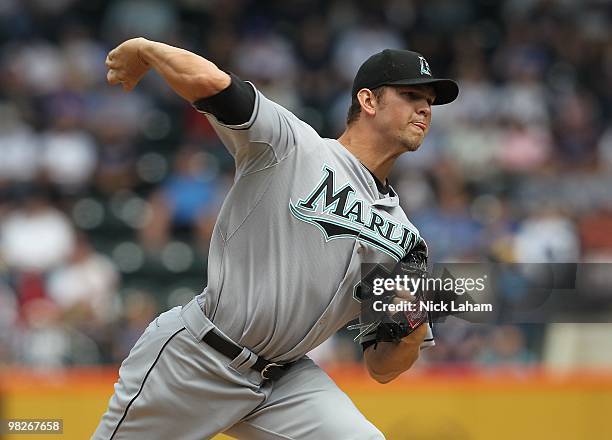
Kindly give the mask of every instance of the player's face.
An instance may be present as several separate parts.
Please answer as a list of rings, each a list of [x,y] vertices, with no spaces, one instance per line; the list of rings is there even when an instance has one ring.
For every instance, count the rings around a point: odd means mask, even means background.
[[[377,110],[377,123],[386,142],[397,145],[404,151],[415,151],[420,146],[429,130],[431,122],[431,106],[435,98],[435,92],[431,86],[423,85],[415,86],[389,86],[385,91],[381,105]]]

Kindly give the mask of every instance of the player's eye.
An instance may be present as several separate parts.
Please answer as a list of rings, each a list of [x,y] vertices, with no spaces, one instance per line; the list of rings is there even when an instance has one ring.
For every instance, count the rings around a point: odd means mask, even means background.
[[[428,103],[429,105],[433,105],[434,99],[421,93],[410,91],[405,91],[407,92],[402,92],[401,95],[404,96],[410,100],[415,101],[413,100],[425,99]]]

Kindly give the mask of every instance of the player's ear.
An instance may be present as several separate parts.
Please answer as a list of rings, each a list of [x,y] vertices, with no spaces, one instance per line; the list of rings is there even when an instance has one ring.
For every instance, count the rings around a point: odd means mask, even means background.
[[[377,106],[379,104],[376,97],[370,89],[364,88],[357,93],[357,98],[360,104],[362,112],[363,112],[371,116],[375,116]]]

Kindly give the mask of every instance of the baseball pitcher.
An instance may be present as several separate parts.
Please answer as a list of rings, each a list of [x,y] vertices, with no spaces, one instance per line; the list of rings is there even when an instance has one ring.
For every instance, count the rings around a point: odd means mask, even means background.
[[[400,206],[398,196],[386,179],[398,155],[418,149],[430,127],[432,105],[449,103],[459,95],[455,81],[434,78],[425,57],[407,50],[384,50],[365,61],[355,77],[346,131],[337,139],[321,138],[314,129],[286,109],[265,97],[256,87],[198,55],[161,43],[139,38],[126,41],[107,54],[108,82],[131,91],[151,68],[157,72],[173,90],[206,116],[236,162],[235,181],[220,211],[211,241],[207,272],[208,285],[203,292],[186,305],[162,313],[148,327],[121,366],[114,393],[93,439],[175,439],[202,440],[222,432],[240,439],[383,439],[384,435],[361,414],[346,395],[305,354],[363,313],[355,288],[360,282],[362,263],[387,263],[425,270],[427,246]],[[378,382],[387,383],[412,366],[424,346],[433,345],[433,336],[426,315],[396,318],[395,325],[366,323],[360,337],[369,374]]]

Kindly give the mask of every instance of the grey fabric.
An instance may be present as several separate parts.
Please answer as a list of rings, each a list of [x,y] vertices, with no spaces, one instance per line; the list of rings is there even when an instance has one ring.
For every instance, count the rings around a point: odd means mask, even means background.
[[[363,417],[348,398],[309,358],[300,359],[279,381],[262,383],[259,373],[253,370],[246,370],[242,374],[229,366],[234,361],[216,352],[193,335],[205,333],[213,327],[194,300],[182,308],[178,307],[162,314],[150,324],[120,368],[120,379],[115,386],[115,393],[92,439],[204,440],[224,431],[239,438],[254,440],[273,438],[318,439],[381,439],[385,437]],[[306,414],[296,417],[307,408]]]
[[[211,115],[206,115],[219,136],[235,159],[237,171],[235,181],[222,207],[213,234],[208,261],[208,285],[203,295],[204,308],[215,324],[237,342],[269,360],[279,362],[294,361],[318,345],[359,315],[359,304],[353,297],[353,289],[360,280],[360,263],[392,263],[403,257],[420,236],[399,205],[399,199],[393,190],[389,195],[380,194],[372,176],[364,166],[336,140],[321,138],[313,129],[290,112],[257,92],[253,116],[247,123],[236,126],[223,125]],[[326,199],[343,190],[348,191],[344,200],[345,217],[338,215],[333,206],[326,206]],[[310,204],[306,202],[327,179],[331,179],[330,194],[324,193]],[[329,236],[324,227],[343,228],[353,232]],[[345,215],[354,206],[354,214]]]
[[[267,396],[266,400],[238,424],[226,431],[226,434],[242,439],[274,440],[286,439],[323,440],[327,439],[358,440],[374,440],[384,439],[384,435],[362,415],[345,393],[340,390],[324,371],[308,358],[302,358],[279,380],[271,383],[264,390]]]
[[[96,440],[147,439],[166,439],[199,440],[209,438],[233,425],[264,401],[265,395],[258,390],[260,382],[257,371],[244,376],[228,368],[230,360],[224,358],[193,336],[193,326],[189,332],[180,316],[182,308],[178,307],[162,314],[150,324],[119,369],[119,381],[115,384],[115,392],[109,403],[109,407],[92,438]]]
[[[361,263],[394,263],[403,257],[419,239],[419,233],[405,215],[393,190],[387,196],[379,193],[373,178],[366,168],[336,140],[321,138],[311,127],[257,91],[252,119],[239,126],[227,127],[207,115],[217,133],[236,160],[236,179],[220,211],[211,240],[207,270],[208,286],[200,296],[183,307],[165,312],[147,328],[119,370],[120,377],[107,410],[93,438],[97,440],[108,439],[116,432],[114,439],[204,439],[224,431],[251,439],[380,439],[384,436],[363,417],[346,396],[305,354],[360,314],[359,305],[352,294],[361,277]],[[212,327],[246,349],[235,359],[226,358],[200,340]],[[260,374],[248,367],[259,355],[275,363],[298,362],[280,380],[262,382]]]

